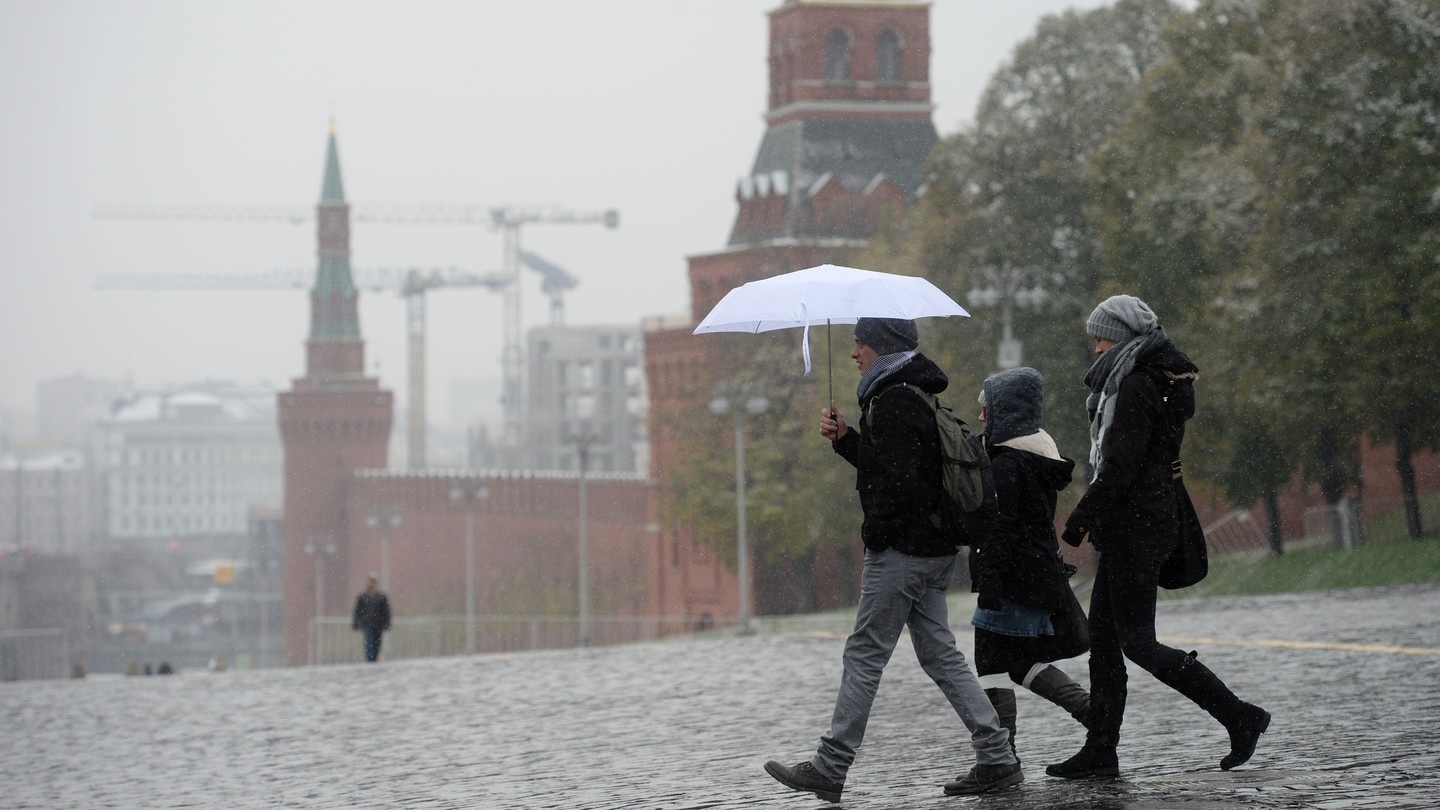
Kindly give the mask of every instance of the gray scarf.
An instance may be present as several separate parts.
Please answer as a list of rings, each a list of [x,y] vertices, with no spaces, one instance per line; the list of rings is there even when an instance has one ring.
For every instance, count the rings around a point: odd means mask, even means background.
[[[916,355],[916,351],[906,351],[882,355],[863,373],[857,386],[857,399],[863,404],[867,395],[874,391],[879,382],[901,368]]]
[[[1123,380],[1132,373],[1139,357],[1168,341],[1163,327],[1157,325],[1150,333],[1134,337],[1107,350],[1094,362],[1083,379],[1091,393],[1087,396],[1086,405],[1090,421],[1091,446],[1088,460],[1093,471],[1091,482],[1097,478],[1105,457],[1105,440],[1114,417],[1116,395]]]

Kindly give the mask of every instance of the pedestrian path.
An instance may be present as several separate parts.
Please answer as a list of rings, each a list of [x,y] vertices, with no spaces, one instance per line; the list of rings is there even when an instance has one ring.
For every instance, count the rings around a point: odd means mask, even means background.
[[[457,808],[811,808],[832,805],[782,788],[761,770],[767,758],[792,762],[810,755],[825,728],[838,682],[842,637],[795,634],[668,641],[621,647],[231,673],[0,684],[0,807]],[[1020,692],[1018,744],[1027,779],[1019,788],[980,797],[943,798],[940,787],[974,762],[962,728],[903,640],[881,685],[868,734],[845,791],[844,808],[976,807],[995,808],[1111,807],[1428,808],[1440,806],[1440,599],[1440,585],[1316,594],[1175,601],[1160,604],[1159,632],[1184,642],[1246,699],[1267,707],[1276,717],[1250,765],[1221,773],[1216,764],[1229,747],[1223,729],[1190,704],[1135,669],[1121,750],[1122,780],[1079,784],[1044,777],[1044,765],[1072,754],[1084,739],[1082,729],[1058,709]],[[1086,681],[1083,659],[1063,666]],[[962,649],[972,643],[957,613]]]

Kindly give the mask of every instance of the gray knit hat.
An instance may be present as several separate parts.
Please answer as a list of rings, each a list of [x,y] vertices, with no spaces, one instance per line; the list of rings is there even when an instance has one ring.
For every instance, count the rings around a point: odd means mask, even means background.
[[[1137,297],[1129,295],[1115,295],[1100,303],[1090,315],[1087,322],[1087,331],[1091,336],[1122,343],[1132,338],[1152,332],[1158,324],[1158,318],[1146,303]]]
[[[918,330],[914,320],[887,318],[871,318],[861,317],[856,324],[854,332],[855,337],[882,355],[916,350],[918,344]]]
[[[986,411],[986,432],[992,445],[1036,433],[1042,429],[1044,389],[1043,376],[1036,370],[1026,366],[995,373],[983,382],[980,400]]]

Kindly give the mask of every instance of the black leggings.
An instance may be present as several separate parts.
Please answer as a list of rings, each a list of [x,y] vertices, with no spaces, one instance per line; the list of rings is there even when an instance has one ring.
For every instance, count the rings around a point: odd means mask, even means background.
[[[1112,747],[1117,744],[1127,696],[1126,657],[1163,682],[1169,682],[1185,663],[1185,653],[1160,643],[1156,639],[1155,625],[1158,571],[1167,549],[1154,549],[1135,552],[1100,552],[1089,610],[1089,625],[1091,645],[1089,664],[1091,693],[1089,735],[1091,743]]]

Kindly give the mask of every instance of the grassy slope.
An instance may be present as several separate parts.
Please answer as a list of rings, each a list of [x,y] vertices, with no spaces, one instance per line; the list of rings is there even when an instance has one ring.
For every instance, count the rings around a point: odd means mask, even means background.
[[[1440,539],[1416,540],[1363,545],[1352,549],[1310,548],[1289,550],[1282,557],[1272,557],[1262,552],[1235,554],[1212,560],[1210,576],[1196,587],[1173,592],[1176,596],[1280,593],[1399,584],[1440,582]]]

